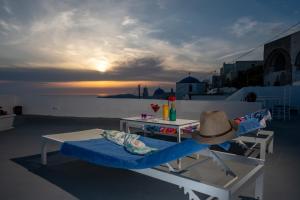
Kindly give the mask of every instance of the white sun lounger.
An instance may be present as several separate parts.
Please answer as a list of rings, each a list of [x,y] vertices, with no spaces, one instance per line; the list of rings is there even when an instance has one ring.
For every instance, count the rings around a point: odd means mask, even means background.
[[[188,157],[183,159],[183,167],[180,171],[173,168],[171,163],[164,163],[166,164],[154,168],[138,169],[129,169],[132,171],[157,179],[179,186],[179,188],[183,189],[184,193],[189,195],[189,200],[200,200],[200,199],[195,192],[199,192],[210,196],[206,199],[211,199],[216,198],[222,200],[228,200],[232,199],[244,188],[248,187],[251,182],[255,182],[255,198],[262,200],[263,198],[263,175],[264,161],[262,160],[244,157],[226,153],[211,151],[206,149],[199,152],[203,158],[198,160]],[[92,129],[90,130],[42,136],[42,141],[41,158],[42,164],[47,165],[47,144],[52,143],[60,146],[67,141],[77,141],[93,139],[101,139],[99,132],[102,129]],[[196,176],[199,171],[204,176],[208,174],[206,170],[212,170],[213,163],[217,163],[223,170],[216,169],[216,174],[225,172],[225,174],[229,176],[224,176],[226,180],[225,182],[215,180],[209,183],[209,180],[203,180]],[[236,166],[243,168],[242,172],[234,172],[229,167],[229,165]],[[184,165],[186,161],[189,165]],[[203,169],[199,170],[202,165]],[[208,178],[215,178],[211,176]]]
[[[259,156],[259,158],[263,160],[267,159],[266,158],[266,154],[268,153],[271,154],[273,153],[274,133],[273,131],[261,130],[259,130],[257,134],[247,135],[243,135],[234,139],[234,141],[235,141],[243,146],[247,149],[246,156],[251,157],[257,157],[258,154]],[[244,142],[253,144],[249,147],[244,143]],[[258,151],[255,151],[255,149],[259,146]]]

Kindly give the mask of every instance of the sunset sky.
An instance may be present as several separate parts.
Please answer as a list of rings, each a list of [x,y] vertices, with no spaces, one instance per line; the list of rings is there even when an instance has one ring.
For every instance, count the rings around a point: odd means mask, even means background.
[[[300,2],[295,0],[254,0],[250,1],[232,0],[188,0],[83,0],[0,0],[0,93],[72,94],[99,94],[134,93],[138,84],[146,85],[150,88],[160,87],[168,89],[190,72],[199,79],[207,78],[225,62],[230,62],[238,56],[259,44],[268,40],[278,33],[300,20]],[[262,59],[262,47],[243,59]],[[296,26],[293,31],[300,29]]]

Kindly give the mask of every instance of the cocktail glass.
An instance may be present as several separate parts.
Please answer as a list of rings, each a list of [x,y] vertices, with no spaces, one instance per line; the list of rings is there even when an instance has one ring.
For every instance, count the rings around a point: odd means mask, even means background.
[[[150,104],[151,107],[154,112],[154,116],[153,114],[154,118],[157,118],[156,113],[159,111],[160,107],[158,104]]]

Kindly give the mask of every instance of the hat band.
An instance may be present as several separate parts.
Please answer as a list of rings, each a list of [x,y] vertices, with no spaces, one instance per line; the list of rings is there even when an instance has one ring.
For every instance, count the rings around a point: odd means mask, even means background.
[[[206,138],[210,138],[219,137],[225,135],[233,130],[232,124],[229,122],[230,126],[230,129],[222,133],[214,135],[209,136],[205,135],[203,135],[200,133],[199,135],[202,137]]]

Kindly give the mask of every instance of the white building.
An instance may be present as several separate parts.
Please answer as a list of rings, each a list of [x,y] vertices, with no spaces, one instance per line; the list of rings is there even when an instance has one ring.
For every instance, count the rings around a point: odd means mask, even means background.
[[[202,82],[195,78],[191,76],[189,76],[176,83],[176,98],[180,100],[181,99],[191,99],[191,96],[196,95],[205,94],[206,90],[207,84],[206,82]]]
[[[223,87],[226,81],[232,81],[238,77],[240,72],[244,72],[252,68],[259,66],[263,66],[263,61],[259,60],[246,60],[244,61],[237,61],[234,63],[223,63],[223,65],[221,69],[220,70],[220,74],[221,78],[223,81]]]
[[[291,85],[295,82],[300,81],[300,31],[294,33],[284,37],[278,39],[269,43],[265,44],[264,49],[264,84],[268,86],[289,85],[287,84]]]

